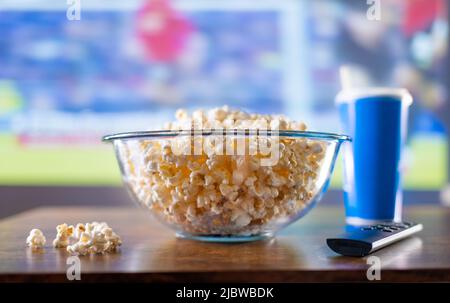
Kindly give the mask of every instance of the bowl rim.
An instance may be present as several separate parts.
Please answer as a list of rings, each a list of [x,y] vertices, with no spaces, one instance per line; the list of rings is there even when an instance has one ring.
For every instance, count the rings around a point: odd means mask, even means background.
[[[277,130],[245,129],[183,129],[179,130],[156,130],[142,131],[122,132],[103,136],[102,141],[107,142],[116,140],[148,138],[152,139],[157,138],[168,137],[187,136],[185,135],[194,136],[226,135],[253,136],[276,136],[294,138],[306,138],[324,140],[337,141],[339,142],[352,141],[351,137],[347,135],[323,132],[290,130]]]

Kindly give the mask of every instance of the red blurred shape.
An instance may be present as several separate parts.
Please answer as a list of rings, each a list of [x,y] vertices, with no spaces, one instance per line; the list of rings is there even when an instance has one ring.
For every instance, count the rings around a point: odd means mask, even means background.
[[[146,57],[152,61],[163,62],[172,62],[181,54],[187,41],[194,29],[193,25],[190,21],[171,6],[170,0],[149,0],[137,13],[137,35],[145,50]]]
[[[405,2],[405,17],[403,23],[403,30],[406,36],[410,37],[416,32],[421,31],[425,29],[432,24],[432,23],[437,17],[446,15],[446,4],[444,0],[409,0]]]

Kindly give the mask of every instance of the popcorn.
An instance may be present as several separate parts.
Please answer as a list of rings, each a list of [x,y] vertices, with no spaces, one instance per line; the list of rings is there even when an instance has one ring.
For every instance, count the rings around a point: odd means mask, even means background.
[[[86,231],[86,228],[84,224],[80,223],[78,223],[75,228],[74,234],[75,238],[80,239],[82,234],[82,233]]]
[[[321,162],[325,156],[325,143],[302,138],[260,136],[254,139],[212,135],[200,137],[182,136],[171,139],[145,140],[120,142],[118,146],[127,182],[137,199],[164,221],[174,225],[184,231],[197,234],[220,235],[250,235],[264,232],[269,225],[279,222],[285,222],[288,217],[295,216],[310,203],[312,197],[317,191],[316,183]],[[271,115],[249,114],[225,106],[207,111],[197,110],[190,115],[184,110],[178,110],[175,115],[177,120],[167,124],[169,130],[221,128],[273,130],[307,130],[304,123],[292,121],[281,115]],[[269,156],[261,146],[268,148],[272,146],[276,147],[278,160],[269,165],[262,164]],[[244,141],[246,149],[241,154],[237,152],[239,145],[239,139]],[[230,155],[228,151],[237,151]],[[196,153],[197,143],[200,147]]]
[[[118,247],[122,244],[121,238],[115,233],[114,233],[112,229],[108,227],[103,230],[104,235],[107,242],[105,246],[105,251],[108,252],[112,252],[116,251]]]
[[[32,229],[29,234],[29,235],[26,240],[26,244],[30,247],[34,249],[42,248],[45,244],[46,243],[46,239],[41,230],[37,229]]]
[[[92,234],[92,237],[90,241],[91,246],[89,248],[90,252],[94,254],[103,254],[105,251],[105,247],[107,243],[107,241],[104,234],[102,232],[98,231],[97,231]]]
[[[83,224],[79,222],[74,229],[73,225],[70,226],[65,223],[61,224],[56,227],[57,233],[56,237],[53,242],[53,246],[56,248],[65,248],[70,253],[75,255],[98,254],[110,253],[115,252],[122,243],[121,238],[110,228],[106,222],[100,222],[95,222]],[[26,240],[27,245],[33,248],[39,248],[45,245],[46,240],[42,232],[38,229],[32,229]]]
[[[84,255],[89,254],[92,241],[91,235],[90,234],[86,232],[82,232],[79,239],[76,243],[67,246],[66,250],[70,253],[74,255]]]
[[[110,253],[115,252],[122,243],[121,238],[110,228],[106,222],[95,222],[83,224],[77,224],[75,231],[75,242],[72,244],[67,246],[66,250],[70,253],[75,255],[98,254]]]
[[[74,228],[71,224],[69,227],[66,223],[59,225],[56,227],[57,233],[56,237],[53,242],[53,246],[56,248],[64,248],[68,246],[70,242],[70,238],[73,236],[74,232]]]

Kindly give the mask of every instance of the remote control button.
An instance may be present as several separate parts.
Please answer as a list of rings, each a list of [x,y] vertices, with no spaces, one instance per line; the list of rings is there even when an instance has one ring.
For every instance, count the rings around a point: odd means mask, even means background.
[[[386,229],[382,229],[383,232],[393,232],[393,230],[385,228]]]
[[[362,228],[361,229],[361,230],[366,231],[372,230],[375,228],[369,227],[364,227]]]
[[[393,230],[396,231],[394,230],[399,230],[400,228],[401,227],[391,226],[390,225],[389,229]]]

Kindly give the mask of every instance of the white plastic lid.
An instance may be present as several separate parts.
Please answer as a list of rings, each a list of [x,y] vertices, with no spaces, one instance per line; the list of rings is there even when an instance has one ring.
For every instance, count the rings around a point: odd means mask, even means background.
[[[401,88],[375,87],[370,88],[362,88],[346,89],[339,92],[336,97],[335,100],[336,103],[349,103],[353,102],[357,99],[373,97],[375,96],[392,97],[398,98],[408,106],[409,106],[413,103],[413,99],[411,95],[406,88]]]

